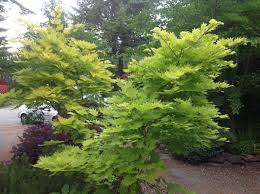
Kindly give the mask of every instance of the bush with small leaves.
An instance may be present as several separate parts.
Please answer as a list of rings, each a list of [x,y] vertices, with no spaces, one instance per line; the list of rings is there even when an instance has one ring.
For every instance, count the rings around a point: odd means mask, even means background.
[[[49,124],[42,124],[38,125],[33,125],[26,129],[21,137],[19,137],[20,142],[12,148],[13,157],[12,160],[16,160],[20,158],[24,155],[26,155],[31,163],[34,164],[36,163],[40,155],[45,154],[50,154],[52,151],[54,147],[52,146],[43,146],[45,142],[50,141],[60,141],[64,143],[69,143],[69,137],[63,133],[55,133],[55,131],[53,127]]]

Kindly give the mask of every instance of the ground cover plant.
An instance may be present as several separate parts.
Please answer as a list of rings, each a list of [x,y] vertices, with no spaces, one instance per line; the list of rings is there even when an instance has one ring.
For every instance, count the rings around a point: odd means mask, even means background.
[[[84,194],[87,189],[85,184],[75,177],[66,176],[62,174],[51,176],[48,172],[37,169],[32,166],[30,160],[25,156],[18,159],[14,160],[10,163],[4,164],[0,163],[0,194],[39,194],[54,193],[58,193],[62,191],[66,191],[66,189],[69,185],[71,193],[69,194]]]

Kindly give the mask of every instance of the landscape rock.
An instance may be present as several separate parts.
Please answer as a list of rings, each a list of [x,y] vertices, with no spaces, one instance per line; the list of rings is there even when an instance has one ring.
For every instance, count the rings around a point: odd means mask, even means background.
[[[216,167],[220,167],[224,164],[222,163],[210,162],[206,162],[205,165],[207,166]]]
[[[225,161],[223,165],[226,167],[228,167],[232,166],[232,163],[228,161]]]
[[[160,159],[163,160],[170,160],[172,158],[167,154],[160,154]]]
[[[159,144],[158,148],[161,150],[164,150],[168,147],[164,144]]]
[[[245,163],[241,158],[239,155],[235,155],[228,153],[224,152],[223,155],[223,156],[225,159],[225,161],[227,161],[233,164],[245,164]]]
[[[209,159],[208,161],[211,163],[216,163],[223,164],[225,162],[225,158],[221,155],[216,155],[218,156],[215,156]]]
[[[208,162],[212,163],[225,164],[223,163],[228,162],[232,164],[245,164],[245,161],[240,157],[242,156],[236,155],[231,154],[229,153],[225,152],[221,154],[220,154],[209,159]]]
[[[241,154],[241,159],[247,162],[260,162],[260,155],[253,155],[247,154],[243,154],[242,156]]]
[[[168,194],[168,186],[167,182],[163,179],[161,178],[160,180],[155,183],[155,185],[149,184],[146,182],[141,182],[140,184],[142,192],[142,194],[155,194],[159,193],[164,194]]]

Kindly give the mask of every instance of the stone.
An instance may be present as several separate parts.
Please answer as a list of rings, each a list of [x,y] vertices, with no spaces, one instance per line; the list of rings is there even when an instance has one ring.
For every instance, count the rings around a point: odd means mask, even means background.
[[[158,148],[161,150],[164,150],[168,147],[164,144],[159,144]]]
[[[209,159],[208,162],[213,163],[223,164],[225,162],[225,158],[221,155],[216,155],[218,156],[215,156]]]
[[[228,161],[225,161],[224,164],[225,167],[229,167],[232,166],[232,163]]]
[[[220,167],[224,164],[222,163],[211,162],[210,162],[203,163],[207,166],[216,167]]]
[[[225,159],[225,161],[227,161],[233,164],[245,164],[245,163],[241,158],[239,155],[235,155],[225,152],[222,154]]]
[[[245,162],[239,155],[235,155],[225,152],[221,154],[220,154],[209,159],[208,162],[212,163],[225,164],[223,163],[228,162],[232,164],[239,164],[244,165],[245,163]]]
[[[170,160],[172,158],[167,154],[160,154],[160,159],[163,160]]]
[[[240,156],[242,160],[243,160],[247,162],[260,162],[260,155],[252,155],[248,154],[244,154]]]

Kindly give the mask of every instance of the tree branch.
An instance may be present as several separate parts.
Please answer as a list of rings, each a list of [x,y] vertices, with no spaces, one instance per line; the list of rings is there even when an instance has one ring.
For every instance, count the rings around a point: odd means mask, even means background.
[[[34,12],[27,8],[17,1],[15,0],[10,0],[10,1],[18,6],[20,6],[18,7],[22,10],[23,14],[34,14]]]

